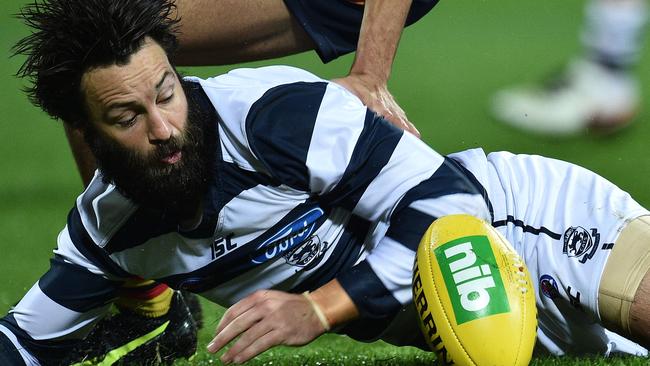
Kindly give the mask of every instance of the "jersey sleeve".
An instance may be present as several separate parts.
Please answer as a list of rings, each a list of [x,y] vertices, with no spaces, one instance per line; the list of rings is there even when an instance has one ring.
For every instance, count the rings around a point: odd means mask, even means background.
[[[93,326],[108,310],[115,296],[118,283],[98,274],[93,273],[86,268],[68,261],[60,255],[56,255],[51,261],[50,268],[7,315],[0,319],[0,338],[4,335],[3,357],[19,354],[26,364],[58,364],[76,344],[86,336]]]
[[[99,319],[105,315],[116,296],[118,288],[125,278],[132,277],[111,261],[98,244],[102,237],[99,232],[108,231],[114,226],[109,221],[115,221],[117,217],[109,217],[123,204],[118,204],[115,198],[105,194],[105,188],[100,181],[91,184],[85,193],[80,197],[68,216],[67,224],[57,238],[57,244],[49,269],[31,288],[15,307],[11,309],[7,315],[0,319],[0,360],[6,358],[21,359],[26,364],[58,365],[77,343],[85,337]],[[104,215],[100,217],[95,213],[109,210],[109,216]]]
[[[489,211],[485,191],[475,178],[458,163],[437,153],[417,138],[395,127],[363,106],[358,99],[337,84],[321,82],[287,84],[269,90],[251,108],[246,121],[247,136],[253,153],[271,175],[281,183],[308,192],[317,198],[323,207],[340,207],[376,225],[371,238],[367,238],[367,243],[372,249],[367,257],[350,270],[340,273],[337,277],[359,309],[362,318],[387,321],[404,305],[411,301],[410,288],[414,255],[421,237],[433,220],[440,216],[457,213],[465,213],[489,219]]]

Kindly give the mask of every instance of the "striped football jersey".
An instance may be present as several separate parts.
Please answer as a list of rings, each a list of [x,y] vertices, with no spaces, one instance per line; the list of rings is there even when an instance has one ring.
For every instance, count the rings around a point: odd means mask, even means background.
[[[360,310],[360,319],[342,331],[361,339],[373,339],[404,305],[411,301],[411,279],[414,254],[423,232],[437,216],[466,212],[490,221],[490,214],[483,188],[472,174],[455,161],[442,156],[415,137],[395,127],[365,107],[359,99],[342,87],[295,68],[275,66],[256,69],[240,69],[206,80],[188,77],[200,106],[213,115],[218,141],[212,182],[203,200],[203,217],[198,227],[184,232],[175,221],[155,211],[136,205],[110,184],[104,183],[99,172],[71,210],[65,228],[60,232],[50,269],[0,323],[0,331],[21,350],[22,358],[44,362],[61,357],[107,311],[122,281],[136,276],[169,284],[173,288],[192,291],[226,307],[257,290],[271,288],[295,293],[316,289],[336,277]]]

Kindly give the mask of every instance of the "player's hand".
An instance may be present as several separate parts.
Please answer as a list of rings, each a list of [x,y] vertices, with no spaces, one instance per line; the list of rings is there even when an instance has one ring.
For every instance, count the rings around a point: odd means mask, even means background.
[[[342,78],[331,80],[343,86],[354,94],[370,109],[396,126],[405,130],[420,138],[420,133],[408,119],[405,113],[388,90],[385,82],[380,81],[372,76],[367,74],[352,73]]]
[[[239,301],[227,310],[216,329],[216,335],[207,348],[209,352],[213,353],[217,352],[238,336],[240,337],[229,350],[221,356],[221,361],[225,363],[242,363],[250,359],[276,345],[289,345],[296,346],[306,344],[325,332],[324,328],[309,301],[303,296],[279,291],[263,290],[254,293]]]

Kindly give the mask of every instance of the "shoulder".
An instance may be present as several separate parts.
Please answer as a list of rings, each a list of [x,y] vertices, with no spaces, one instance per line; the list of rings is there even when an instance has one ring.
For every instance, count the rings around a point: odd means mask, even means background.
[[[245,68],[235,69],[225,74],[205,79],[194,77],[186,77],[185,79],[191,81],[198,82],[204,90],[207,95],[220,112],[234,109],[234,104],[241,105],[252,104],[263,95],[266,91],[279,85],[288,84],[296,82],[323,82],[326,81],[313,74],[304,70],[298,68],[287,66],[269,66],[257,68]]]
[[[84,230],[93,242],[100,246],[104,246],[109,241],[111,237],[132,215],[137,209],[137,205],[120,193],[114,185],[104,182],[100,173],[97,173],[85,191],[77,198],[76,207],[81,226],[76,230]]]

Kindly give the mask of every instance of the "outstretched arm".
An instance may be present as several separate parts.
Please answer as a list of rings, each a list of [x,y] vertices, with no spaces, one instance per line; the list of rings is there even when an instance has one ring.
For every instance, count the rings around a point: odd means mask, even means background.
[[[387,85],[400,38],[412,0],[369,0],[365,2],[364,14],[355,59],[348,76],[334,80],[359,97],[365,105],[397,126],[419,136],[419,133],[413,124],[409,122],[405,114],[388,90]]]
[[[208,352],[216,353],[235,338],[240,336],[236,343],[220,358],[223,363],[238,363],[245,362],[272,347],[278,344],[296,346],[306,344],[332,328],[356,318],[359,314],[355,305],[340,284],[335,279],[310,293],[301,295],[271,290],[258,291],[248,296],[229,308],[222,318],[216,330],[216,335],[208,346]]]

